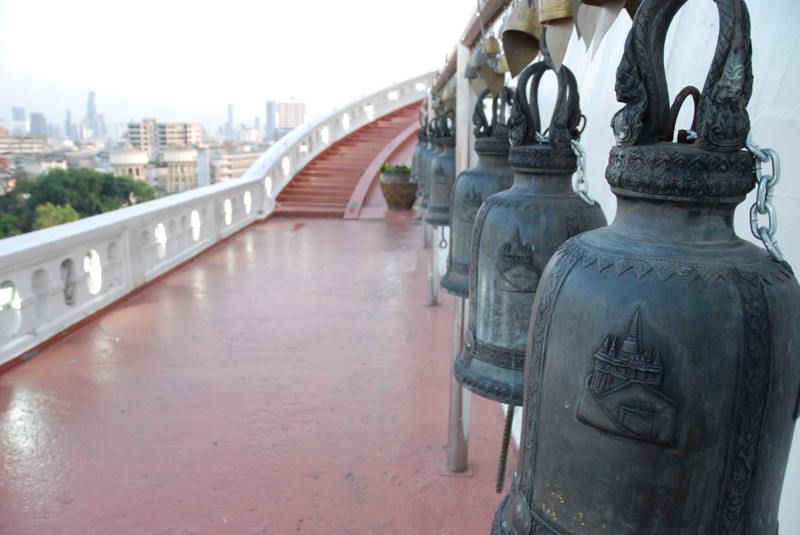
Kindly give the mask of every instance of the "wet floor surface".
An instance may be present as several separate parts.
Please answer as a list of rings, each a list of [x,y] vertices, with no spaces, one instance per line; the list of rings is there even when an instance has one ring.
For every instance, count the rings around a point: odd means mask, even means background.
[[[469,476],[450,476],[445,469],[453,300],[440,293],[440,307],[424,307],[427,251],[422,250],[421,227],[401,217],[387,220],[277,219],[250,228],[99,317],[30,360],[0,376],[0,533],[16,535],[78,534],[370,534],[487,534],[500,496],[494,493],[494,476],[503,424],[498,404],[472,396]]]

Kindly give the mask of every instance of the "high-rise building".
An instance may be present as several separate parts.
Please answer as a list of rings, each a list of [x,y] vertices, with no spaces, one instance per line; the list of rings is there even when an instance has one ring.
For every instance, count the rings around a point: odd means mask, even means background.
[[[34,112],[30,114],[30,134],[36,136],[47,136],[48,132],[47,122],[44,114]]]
[[[47,135],[50,140],[63,140],[64,136],[62,128],[58,124],[52,123],[47,123]]]
[[[107,130],[105,122],[104,114],[98,112],[95,116],[95,127],[94,131],[96,139],[102,139],[107,138]]]
[[[29,128],[26,112],[24,107],[12,107],[12,119],[11,130],[14,135],[24,135],[28,134]]]
[[[71,112],[67,109],[66,116],[64,126],[64,134],[67,139],[71,139],[75,137],[75,133],[73,127],[71,119]]]
[[[254,119],[254,127],[256,130],[260,130],[261,128],[260,121],[260,117],[258,116],[257,115]]]
[[[145,118],[140,123],[128,123],[128,138],[130,143],[137,148],[146,151],[150,161],[155,161],[159,155],[158,146],[158,141],[156,129],[156,120],[153,118]]]
[[[305,123],[306,107],[305,103],[293,102],[278,102],[276,110],[276,125],[279,130],[290,130]]]
[[[94,91],[91,91],[87,99],[87,109],[86,116],[84,121],[90,133],[89,135],[93,138],[98,137],[99,135],[97,124],[97,117],[95,95]]]
[[[235,138],[235,129],[233,112],[233,108],[232,104],[228,104],[228,117],[226,125],[225,137],[230,140]]]
[[[276,101],[270,100],[266,102],[266,116],[264,128],[267,140],[271,140],[276,137],[277,123]]]

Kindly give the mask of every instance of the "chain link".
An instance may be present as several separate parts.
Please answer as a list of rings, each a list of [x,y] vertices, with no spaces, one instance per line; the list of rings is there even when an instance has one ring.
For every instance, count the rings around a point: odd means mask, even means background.
[[[584,202],[593,207],[596,202],[588,193],[588,182],[586,178],[586,154],[585,149],[579,141],[575,140],[571,140],[571,147],[577,159],[577,170],[573,180],[573,189]]]
[[[745,146],[755,157],[754,171],[757,187],[757,194],[756,201],[750,209],[750,227],[754,237],[761,240],[772,258],[778,261],[783,261],[784,257],[775,238],[778,226],[777,213],[772,203],[775,187],[780,179],[780,160],[777,152],[768,148],[762,149],[752,141],[749,134]],[[762,165],[769,162],[771,169],[771,174],[764,174]],[[767,215],[767,226],[760,225],[759,216]]]

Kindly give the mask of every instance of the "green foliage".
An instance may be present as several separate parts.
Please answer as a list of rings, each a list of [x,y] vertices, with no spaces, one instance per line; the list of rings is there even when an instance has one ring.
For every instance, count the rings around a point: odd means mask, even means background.
[[[36,206],[35,210],[36,216],[33,226],[34,230],[46,228],[78,220],[80,215],[73,207],[68,204],[65,206],[55,205],[49,202]]]
[[[6,213],[0,216],[0,239],[17,235],[22,233],[20,226],[19,218],[15,215]]]
[[[27,206],[32,209],[39,205],[49,202],[56,205],[70,205],[77,211],[81,218],[99,214],[120,208],[135,203],[155,199],[158,195],[157,191],[141,181],[136,181],[129,177],[116,177],[111,174],[100,173],[90,169],[71,169],[63,170],[57,169],[38,177],[35,181],[25,183],[31,185],[28,189],[30,196],[26,201]]]
[[[390,173],[394,172],[401,173],[410,173],[410,168],[406,165],[396,165],[388,163],[384,163],[380,168],[380,172],[385,173]]]
[[[12,216],[16,222],[9,218],[4,219],[6,225],[15,225],[11,231],[0,223],[0,237],[11,236],[13,231],[21,233],[44,227],[45,220],[40,221],[37,207],[50,204],[55,208],[60,208],[59,217],[68,217],[65,211],[68,207],[81,218],[99,214],[137,203],[158,198],[158,191],[145,183],[128,177],[116,177],[112,174],[100,173],[90,169],[57,169],[40,176],[34,180],[18,180],[16,187],[7,195],[0,197],[0,217]],[[49,216],[55,213],[47,207],[45,214]],[[64,223],[56,217],[54,224]]]

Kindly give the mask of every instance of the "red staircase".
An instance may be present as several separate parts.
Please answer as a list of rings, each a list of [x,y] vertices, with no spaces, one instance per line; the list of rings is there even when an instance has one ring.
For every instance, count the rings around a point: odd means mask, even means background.
[[[375,121],[350,134],[345,138],[332,145],[302,169],[279,195],[275,215],[280,216],[303,217],[343,217],[352,193],[361,176],[385,146],[412,124],[418,121],[419,103],[414,103]]]

